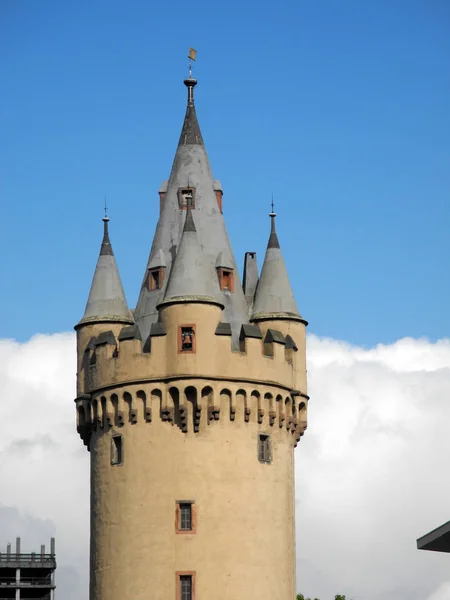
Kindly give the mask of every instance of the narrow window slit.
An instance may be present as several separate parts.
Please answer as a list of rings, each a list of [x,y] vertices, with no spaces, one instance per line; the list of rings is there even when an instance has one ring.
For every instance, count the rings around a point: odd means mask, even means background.
[[[113,435],[111,443],[111,465],[119,465],[123,463],[123,437],[120,435]]]
[[[192,600],[193,596],[192,591],[193,591],[192,580],[192,575],[180,575],[180,600]]]
[[[266,434],[259,434],[258,439],[258,460],[263,463],[271,463],[271,443],[270,436]]]
[[[182,503],[180,505],[180,530],[187,531],[192,529],[192,504]]]

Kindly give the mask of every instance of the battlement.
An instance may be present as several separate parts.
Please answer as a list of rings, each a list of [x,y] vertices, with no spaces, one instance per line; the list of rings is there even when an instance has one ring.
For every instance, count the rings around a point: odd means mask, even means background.
[[[159,382],[150,382],[140,385],[125,385],[113,390],[104,390],[91,395],[85,394],[76,399],[77,415],[77,429],[83,441],[88,448],[92,434],[139,424],[151,424],[158,420],[176,426],[184,433],[197,433],[219,420],[238,423],[253,423],[265,426],[267,431],[273,428],[284,429],[295,447],[307,428],[307,407],[308,397],[300,393],[290,393],[276,385],[241,383],[225,383],[221,381],[197,378],[174,378]]]
[[[294,391],[306,395],[305,324],[297,322],[265,322],[260,325],[246,323],[241,327],[238,350],[233,349],[230,324],[219,321],[221,310],[214,306],[182,305],[169,307],[162,312],[162,321],[152,325],[150,334],[146,340],[142,340],[137,327],[109,324],[97,325],[97,329],[85,328],[79,332],[78,341],[79,366],[78,371],[78,395],[95,393],[100,390],[142,381],[156,381],[177,378],[190,378],[199,376],[216,380],[260,382],[276,385],[290,393]]]

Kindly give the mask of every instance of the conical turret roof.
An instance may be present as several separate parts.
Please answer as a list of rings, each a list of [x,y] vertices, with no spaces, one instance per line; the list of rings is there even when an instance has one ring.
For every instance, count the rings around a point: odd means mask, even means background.
[[[109,236],[109,231],[108,227],[109,221],[109,217],[103,217],[104,233],[99,256],[94,274],[88,299],[84,315],[77,327],[84,324],[98,322],[110,322],[133,323],[133,319],[127,304],[122,284],[116,263]]]
[[[217,304],[223,308],[223,303],[219,301],[220,291],[217,275],[210,261],[206,259],[199,242],[190,204],[189,203],[182,235],[177,254],[172,267],[164,299],[163,304],[177,302],[197,302]]]
[[[251,320],[268,319],[286,319],[303,320],[299,313],[290,283],[286,267],[281,251],[275,225],[275,219],[276,215],[272,212],[270,215],[271,219],[271,230],[261,274],[255,296]]]
[[[190,247],[191,238],[183,233],[186,217],[186,201],[183,195],[186,190],[192,197],[192,217],[196,230],[196,247],[201,249],[203,270],[216,286],[217,278],[216,263],[221,252],[228,258],[234,271],[234,293],[218,290],[218,301],[225,306],[223,320],[231,323],[234,339],[238,341],[241,324],[248,321],[248,311],[231,246],[226,229],[224,219],[218,204],[214,180],[197,118],[194,102],[194,88],[198,81],[190,77],[184,81],[188,91],[188,102],[184,121],[165,195],[163,201],[143,282],[134,316],[144,339],[148,336],[151,324],[158,321],[158,307],[167,296],[166,289],[169,284],[174,290],[177,277],[171,273],[175,258],[181,250],[182,233],[186,239],[183,244]],[[165,271],[161,289],[149,290],[145,279],[148,269],[153,262],[156,254],[164,253]],[[204,283],[206,287],[212,285]]]

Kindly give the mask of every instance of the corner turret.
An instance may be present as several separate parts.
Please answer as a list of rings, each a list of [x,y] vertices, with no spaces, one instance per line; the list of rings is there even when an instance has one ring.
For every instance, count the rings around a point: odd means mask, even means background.
[[[285,263],[281,251],[275,224],[276,213],[270,212],[271,224],[271,230],[261,274],[256,291],[251,319],[251,321],[274,320],[284,319],[302,322],[306,324],[306,321],[300,316],[290,283]]]
[[[94,274],[88,299],[83,317],[80,322],[76,325],[76,329],[88,323],[96,323],[117,322],[127,324],[134,323],[126,301],[125,295],[113,251],[109,236],[109,217],[103,217],[104,229],[104,233],[99,256]]]
[[[95,270],[88,299],[83,317],[75,327],[77,334],[78,378],[78,394],[83,393],[86,385],[87,367],[84,363],[87,347],[92,344],[98,335],[109,331],[115,335],[119,333],[123,326],[133,324],[132,315],[128,307],[109,236],[109,219],[106,215],[103,219],[104,227],[104,232],[99,256]],[[80,375],[83,370],[85,376],[84,381]]]

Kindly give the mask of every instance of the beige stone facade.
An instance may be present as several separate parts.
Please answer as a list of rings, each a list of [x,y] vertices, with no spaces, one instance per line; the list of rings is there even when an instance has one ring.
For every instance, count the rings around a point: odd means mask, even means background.
[[[252,335],[241,334],[238,346],[217,328],[224,320],[223,306],[209,298],[180,298],[158,305],[158,331],[143,341],[139,335],[124,335],[130,331],[130,316],[101,315],[80,322],[77,328],[78,358],[77,389],[77,429],[91,455],[91,569],[90,600],[262,600],[293,600],[295,595],[294,450],[307,425],[305,322],[299,315],[270,313],[247,320]],[[189,328],[195,339],[191,350],[183,349],[182,328]],[[189,527],[180,528],[180,514],[183,509],[189,517]]]

